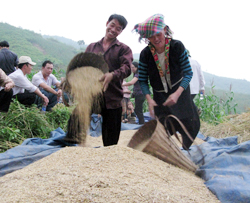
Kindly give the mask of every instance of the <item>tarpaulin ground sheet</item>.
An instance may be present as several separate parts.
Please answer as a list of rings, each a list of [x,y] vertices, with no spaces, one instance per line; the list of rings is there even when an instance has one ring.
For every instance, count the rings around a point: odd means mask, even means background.
[[[201,133],[197,136],[206,142],[198,146],[192,146],[188,154],[184,149],[183,152],[194,161],[193,162],[199,166],[196,174],[205,180],[205,184],[217,197],[221,202],[226,203],[250,202],[250,141],[239,144],[237,144],[237,136],[222,139],[218,139],[211,137],[204,137]],[[2,176],[13,171],[20,169],[32,163],[57,151],[66,146],[75,146],[65,142],[64,143],[65,132],[60,128],[59,128],[51,132],[51,137],[48,139],[33,138],[27,139],[20,145],[0,154],[0,176]],[[140,128],[140,125],[132,124],[126,124],[122,123],[122,130],[131,130]]]
[[[221,202],[230,203],[245,203],[250,202],[250,140],[240,144],[237,144],[237,136],[230,137],[221,139],[217,139],[212,137],[204,137],[201,133],[197,136],[205,141],[205,142],[197,147],[196,146],[192,146],[189,152],[191,154],[186,154],[193,162],[199,166],[198,170],[196,171],[196,175],[200,176],[201,178],[205,180],[205,184],[217,197]]]

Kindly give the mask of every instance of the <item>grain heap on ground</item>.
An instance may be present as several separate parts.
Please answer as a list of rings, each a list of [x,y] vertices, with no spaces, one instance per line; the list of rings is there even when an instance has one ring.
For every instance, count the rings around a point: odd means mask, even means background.
[[[125,146],[135,131],[122,131],[119,144],[115,146],[95,148],[89,147],[66,147],[20,170],[4,176],[0,178],[0,198],[2,202],[106,202],[175,202],[182,203],[195,202],[199,203],[204,202],[219,202],[215,196],[210,192],[201,179],[192,173],[173,166],[152,156]],[[87,145],[101,146],[101,137],[94,138],[87,136]]]

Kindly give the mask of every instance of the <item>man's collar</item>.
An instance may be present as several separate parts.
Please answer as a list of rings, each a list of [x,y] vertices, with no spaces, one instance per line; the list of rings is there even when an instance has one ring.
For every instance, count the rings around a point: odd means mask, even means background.
[[[114,44],[121,45],[121,43],[117,38],[110,44],[113,45]],[[98,42],[102,45],[104,38],[104,37]]]

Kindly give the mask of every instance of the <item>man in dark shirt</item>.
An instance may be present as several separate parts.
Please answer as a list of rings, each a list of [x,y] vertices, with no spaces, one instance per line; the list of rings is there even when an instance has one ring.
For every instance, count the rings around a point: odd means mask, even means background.
[[[12,89],[14,86],[15,85],[13,81],[6,75],[4,71],[0,68],[0,112],[8,112],[11,100],[13,95],[13,91]]]
[[[107,63],[109,67],[109,72],[105,74],[99,81],[103,81],[104,99],[105,104],[103,108],[101,113],[103,118],[102,129],[102,137],[104,146],[114,145],[118,143],[121,127],[121,120],[122,110],[121,101],[123,97],[123,92],[122,85],[123,79],[127,78],[131,73],[131,66],[133,59],[132,51],[128,46],[118,41],[117,38],[125,28],[127,24],[126,20],[122,15],[112,14],[109,18],[106,24],[106,32],[104,38],[97,42],[91,44],[87,47],[86,52],[101,53],[104,55],[104,58]]]
[[[18,65],[18,59],[17,55],[13,52],[9,50],[9,43],[7,41],[3,41],[1,42],[0,43],[0,68],[4,71],[6,75],[8,75],[16,70],[16,68]]]

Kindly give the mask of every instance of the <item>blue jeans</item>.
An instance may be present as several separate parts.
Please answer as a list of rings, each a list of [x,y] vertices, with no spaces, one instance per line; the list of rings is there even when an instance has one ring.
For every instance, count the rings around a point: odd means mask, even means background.
[[[46,111],[50,111],[58,102],[57,99],[57,95],[54,94],[46,91],[45,90],[41,90],[41,91],[49,100],[49,102],[47,106]],[[38,97],[37,106],[40,107],[42,106],[43,101],[41,97]],[[55,89],[56,91],[58,90],[56,89]]]
[[[57,97],[58,96],[54,94],[46,91],[45,90],[41,90],[41,91],[49,100],[49,102],[47,106],[46,111],[50,111],[58,102]],[[41,97],[37,96],[37,98],[35,102],[36,103],[38,108],[42,107],[43,101]],[[68,96],[65,92],[64,95],[63,95],[66,101],[69,102]],[[55,91],[58,91],[58,89],[55,89]]]

